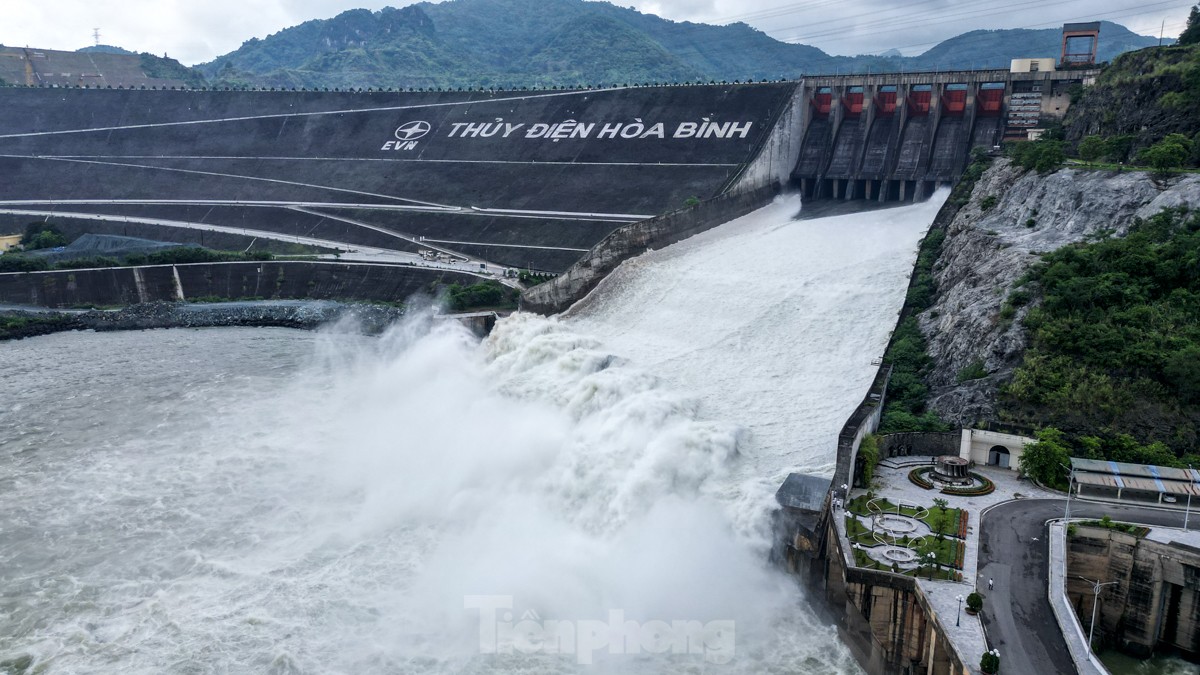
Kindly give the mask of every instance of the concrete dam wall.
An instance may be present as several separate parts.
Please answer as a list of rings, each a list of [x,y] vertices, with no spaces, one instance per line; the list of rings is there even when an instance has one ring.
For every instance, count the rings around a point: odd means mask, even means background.
[[[286,236],[301,234],[414,252],[428,244],[506,266],[560,272],[618,227],[679,209],[691,199],[706,200],[723,193],[743,176],[762,182],[790,161],[776,140],[767,159],[754,164],[795,91],[795,83],[774,83],[530,92],[304,92],[0,88],[0,172],[0,212],[25,220],[98,214],[112,222],[234,227]]]
[[[796,132],[804,138],[791,179],[807,198],[870,199],[885,201],[924,199],[936,186],[955,182],[964,170],[972,148],[991,149],[1002,141],[1027,138],[1026,130],[1039,125],[1044,117],[1061,119],[1069,105],[1069,88],[1094,79],[1097,71],[1081,70],[1015,73],[1002,70],[893,74],[809,78],[803,81],[798,95],[802,120]]]

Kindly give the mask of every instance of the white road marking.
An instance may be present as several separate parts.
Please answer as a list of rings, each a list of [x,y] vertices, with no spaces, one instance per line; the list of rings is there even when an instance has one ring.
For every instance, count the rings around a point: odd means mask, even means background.
[[[352,114],[426,109],[430,108],[477,105],[544,98],[585,95],[627,89],[627,87],[608,88],[552,93],[533,95],[400,106],[392,106],[324,111],[285,113],[173,122],[140,124],[38,132],[31,132],[0,135],[0,139],[69,134],[195,125],[268,119]]]
[[[157,171],[162,171],[240,179],[281,184],[312,189],[319,189],[417,204],[428,207],[434,207],[453,210],[461,207],[422,201],[393,196],[348,189],[304,183],[272,178],[248,176],[209,171],[203,171],[170,167],[150,166],[130,163],[106,162],[93,160],[71,159],[42,156],[32,158],[48,161],[70,162],[108,166],[119,166]],[[10,155],[0,155],[4,157],[13,157]]]
[[[432,239],[424,238],[418,243],[434,243],[464,245],[476,246],[495,247],[517,248],[530,249],[553,250],[579,252],[586,252],[591,249],[530,245],[461,241]]]
[[[262,208],[292,208],[296,207],[313,208],[421,212],[426,213],[450,213],[456,215],[488,215],[500,217],[564,220],[585,220],[601,222],[634,222],[653,217],[632,214],[580,213],[575,212],[501,209],[484,209],[473,207],[469,210],[462,207],[430,207],[389,204],[263,200],[259,201],[208,199],[177,200],[173,199],[41,199],[37,200],[0,200],[0,205],[15,206],[102,205],[219,206],[240,206]],[[108,214],[116,217],[123,214]]]

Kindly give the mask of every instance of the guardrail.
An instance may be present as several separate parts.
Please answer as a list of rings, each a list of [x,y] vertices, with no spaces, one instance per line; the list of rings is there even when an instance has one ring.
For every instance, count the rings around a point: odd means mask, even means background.
[[[1066,571],[1066,527],[1062,521],[1050,523],[1050,535],[1049,547],[1050,569],[1048,587],[1048,595],[1052,609],[1066,642],[1076,668],[1081,675],[1110,675],[1110,673],[1088,647],[1088,640],[1078,619],[1067,598],[1065,589]]]

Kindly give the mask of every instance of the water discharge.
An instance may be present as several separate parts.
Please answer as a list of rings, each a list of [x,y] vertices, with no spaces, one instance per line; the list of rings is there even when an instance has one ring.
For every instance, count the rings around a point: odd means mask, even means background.
[[[937,205],[922,205],[845,217],[794,221],[798,203],[786,201],[627,266],[564,320],[514,315],[481,345],[455,327],[432,328],[424,312],[375,340],[341,327],[315,335],[271,329],[56,335],[4,345],[0,359],[0,661],[28,658],[47,672],[425,673],[430,672],[859,672],[833,630],[816,616],[792,581],[767,566],[765,520],[776,480],[792,468],[829,473],[837,428],[862,395],[898,309],[917,243]],[[621,635],[595,633],[615,618]]]

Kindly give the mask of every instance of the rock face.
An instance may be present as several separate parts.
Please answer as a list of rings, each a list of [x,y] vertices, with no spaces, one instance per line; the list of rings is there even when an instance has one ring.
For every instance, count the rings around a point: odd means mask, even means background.
[[[1172,206],[1200,207],[1200,176],[1190,175],[1160,180],[1141,172],[1120,173],[1064,169],[1047,176],[1024,171],[1002,158],[980,178],[968,202],[951,222],[934,273],[938,288],[935,303],[918,318],[935,366],[929,377],[932,409],[952,423],[968,425],[981,420],[996,420],[997,392],[1020,363],[1028,340],[1021,323],[1029,307],[1021,307],[1005,319],[1000,313],[1017,280],[1039,259],[1038,254],[1109,233],[1122,236],[1135,217],[1147,217]],[[980,364],[988,376],[959,383],[960,374]]]

